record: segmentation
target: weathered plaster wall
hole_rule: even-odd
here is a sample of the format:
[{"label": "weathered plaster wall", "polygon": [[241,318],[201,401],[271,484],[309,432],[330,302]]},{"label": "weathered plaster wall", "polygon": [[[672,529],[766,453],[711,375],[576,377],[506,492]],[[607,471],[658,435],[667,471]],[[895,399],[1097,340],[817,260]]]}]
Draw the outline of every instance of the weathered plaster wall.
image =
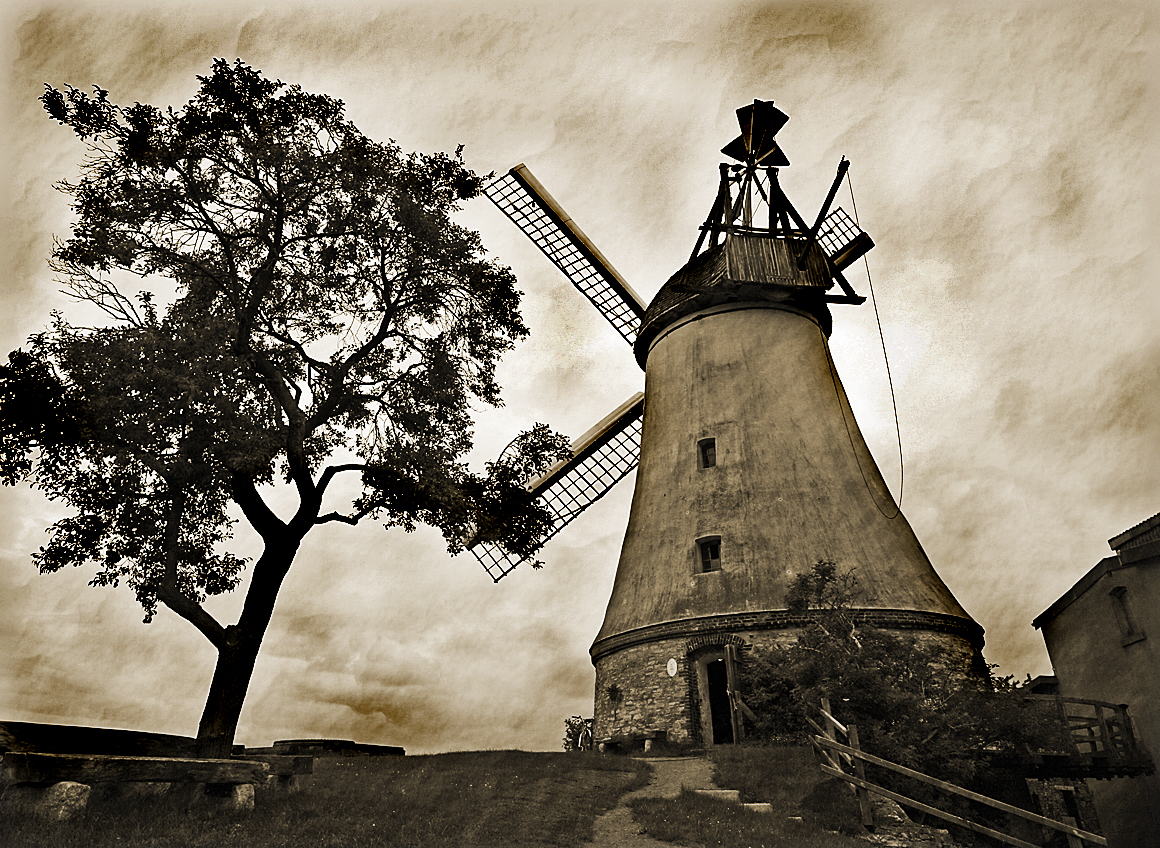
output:
[{"label": "weathered plaster wall", "polygon": [[[904,516],[893,517],[897,509],[858,430],[828,356],[823,333],[813,317],[767,305],[737,305],[693,316],[658,337],[648,356],[641,456],[628,528],[605,621],[596,641],[638,627],[697,616],[784,608],[789,583],[824,558],[856,572],[864,594],[858,606],[935,612],[971,620],[936,574]],[[697,539],[720,536],[721,570],[699,575]],[[697,442],[709,437],[716,439],[717,465],[704,469],[698,461]]]},{"label": "weathered plaster wall", "polygon": [[[698,687],[689,645],[707,648],[733,638],[753,646],[790,638],[803,617],[787,612],[786,595],[793,580],[824,559],[856,574],[861,592],[853,605],[877,617],[872,626],[904,631],[950,647],[968,668],[978,663],[983,633],[937,575],[905,517],[899,513],[856,424],[828,352],[825,333],[812,313],[767,302],[721,304],[677,317],[654,338],[648,350],[641,454],[629,523],[605,620],[591,651],[596,669],[595,738],[663,729],[673,741],[702,741],[706,733],[704,682]],[[719,569],[703,573],[697,544],[709,536],[720,541]],[[698,442],[715,439],[716,462],[709,468],[700,459]],[[665,665],[675,658],[678,672],[669,678]]]},{"label": "weathered plaster wall", "polygon": [[[1126,551],[1123,557],[1108,557],[1089,572],[1076,587],[1052,607],[1050,620],[1038,619],[1056,675],[1061,695],[1127,704],[1138,735],[1156,759],[1160,756],[1160,553],[1160,543],[1152,543],[1144,548]],[[1153,848],[1160,833],[1160,776],[1089,781],[1109,844],[1126,848]],[[1129,633],[1116,609],[1119,604],[1112,592],[1122,586],[1138,632]]]}]

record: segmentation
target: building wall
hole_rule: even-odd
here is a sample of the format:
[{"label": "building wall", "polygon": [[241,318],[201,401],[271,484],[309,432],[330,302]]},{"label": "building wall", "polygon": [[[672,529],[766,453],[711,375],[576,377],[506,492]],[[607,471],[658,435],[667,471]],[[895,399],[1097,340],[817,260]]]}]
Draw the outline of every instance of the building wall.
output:
[{"label": "building wall", "polygon": [[[827,560],[856,573],[866,607],[931,612],[958,617],[982,634],[934,570],[905,517],[900,515],[862,438],[828,354],[824,334],[814,319],[791,309],[739,304],[692,315],[657,338],[648,354],[640,460],[627,531],[606,616],[596,642],[642,627],[699,616],[785,609],[785,594],[796,576],[808,573],[818,560]],[[720,540],[720,567],[707,573],[700,568],[699,542],[709,537]],[[715,439],[716,463],[705,468],[698,455],[699,442]]]},{"label": "building wall", "polygon": [[[1072,821],[1078,828],[1094,833],[1103,834],[1092,793],[1083,780],[1063,778],[1045,779],[1030,779],[1026,781],[1029,793],[1034,800],[1038,814],[1056,821]],[[1042,827],[1041,838],[1059,840],[1058,831]]]},{"label": "building wall", "polygon": [[[665,730],[668,740],[681,743],[693,741],[693,717],[689,694],[689,669],[683,639],[672,639],[631,647],[607,657],[596,664],[596,685],[594,711],[594,739],[601,740],[654,730]],[[668,673],[669,659],[676,660],[677,673],[671,677]]]},{"label": "building wall", "polygon": [[[738,646],[742,663],[747,652],[795,642],[799,627],[778,627],[758,629],[731,629],[731,625],[744,625],[744,616],[673,622],[684,627],[683,632],[672,632],[667,636],[624,646],[595,658],[596,684],[594,711],[594,738],[598,741],[662,730],[670,742],[702,744],[712,741],[703,664],[722,655],[726,644]],[[898,628],[894,632],[915,640],[920,647],[936,647],[944,651],[946,675],[965,678],[978,668],[978,652],[964,635],[942,631]],[[669,668],[675,668],[675,675],[668,674]]]},{"label": "building wall", "polygon": [[[1138,737],[1156,759],[1160,753],[1160,551],[1160,543],[1152,543],[1103,560],[1036,622],[1042,632],[1058,680],[1060,696],[1095,699],[1128,706]],[[1156,776],[1089,781],[1111,848],[1153,848],[1160,833],[1160,777]]]}]

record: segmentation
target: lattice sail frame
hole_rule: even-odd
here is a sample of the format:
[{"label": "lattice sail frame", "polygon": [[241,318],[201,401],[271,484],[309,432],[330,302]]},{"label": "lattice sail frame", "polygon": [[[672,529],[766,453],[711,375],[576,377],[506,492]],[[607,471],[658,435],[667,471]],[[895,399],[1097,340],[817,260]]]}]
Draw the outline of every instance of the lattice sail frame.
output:
[{"label": "lattice sail frame", "polygon": [[825,219],[819,231],[817,241],[839,271],[847,267],[874,246],[873,241],[841,207],[836,207]]},{"label": "lattice sail frame", "polygon": [[596,307],[631,346],[635,340],[637,329],[646,309],[646,304],[603,256],[579,227],[533,176],[526,166],[521,164],[486,184],[483,191],[537,246]]},{"label": "lattice sail frame", "polygon": [[[543,542],[551,538],[583,511],[602,497],[618,482],[635,468],[639,460],[643,407],[643,393],[637,393],[573,444],[573,457],[559,464],[528,486],[530,491],[539,495],[553,515],[552,527]],[[494,582],[498,582],[527,558],[518,558],[492,542],[480,542],[470,548]]]}]

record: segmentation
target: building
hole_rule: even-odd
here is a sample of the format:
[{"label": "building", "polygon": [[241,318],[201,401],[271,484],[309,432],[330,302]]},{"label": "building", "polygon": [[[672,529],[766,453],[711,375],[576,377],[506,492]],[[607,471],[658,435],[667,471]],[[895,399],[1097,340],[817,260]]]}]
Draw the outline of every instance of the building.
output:
[{"label": "building", "polygon": [[[864,304],[842,272],[874,246],[871,237],[840,207],[830,209],[850,163],[844,158],[812,226],[783,192],[777,173],[790,163],[774,137],[790,118],[770,101],[756,100],[736,111],[741,134],[720,151],[735,162],[720,163],[718,191],[688,260],[646,305],[522,164],[484,190],[628,340],[645,375],[645,391],[623,404],[573,445],[573,455],[527,486],[554,515],[553,534],[638,467],[630,518],[605,619],[589,652],[596,670],[593,735],[597,742],[665,738],[678,743],[730,744],[742,736],[744,707],[735,688],[737,664],[746,651],[791,642],[811,620],[810,611],[789,610],[787,594],[794,581],[825,561],[856,577],[859,594],[851,603],[860,626],[905,634],[921,646],[935,649],[948,678],[979,674],[984,633],[940,579],[883,480],[855,420],[830,354],[831,304]],[[518,564],[519,557],[484,539],[467,542],[497,581]]]},{"label": "building", "polygon": [[[1139,741],[1154,754],[1160,750],[1160,602],[1160,513],[1109,540],[1114,555],[1097,562],[1077,583],[1032,622],[1041,631],[1058,681],[1059,693],[1063,698],[1083,698],[1128,705]],[[1155,775],[1088,781],[1110,846],[1117,848],[1153,848],[1160,839],[1160,776]]]},{"label": "building", "polygon": [[[736,656],[795,640],[808,615],[789,611],[786,595],[793,581],[821,559],[855,575],[863,594],[854,605],[863,626],[904,634],[947,657],[948,674],[966,675],[979,666],[984,633],[938,576],[887,487],[859,431],[827,349],[830,313],[811,285],[810,268],[795,273],[789,236],[729,233],[723,243],[697,256],[664,285],[647,310],[635,345],[646,376],[640,460],[629,523],[604,623],[590,651],[596,671],[595,736],[599,741],[663,730],[670,741],[710,744],[734,742],[742,727],[732,686]],[[747,293],[764,277],[787,281],[766,300]]]}]

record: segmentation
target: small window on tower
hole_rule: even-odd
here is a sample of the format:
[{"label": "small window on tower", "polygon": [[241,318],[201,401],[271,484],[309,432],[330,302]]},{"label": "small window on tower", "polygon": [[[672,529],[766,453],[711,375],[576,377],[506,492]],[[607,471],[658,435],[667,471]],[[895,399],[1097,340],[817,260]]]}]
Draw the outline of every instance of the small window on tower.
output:
[{"label": "small window on tower", "polygon": [[720,537],[712,537],[704,539],[698,541],[698,545],[700,554],[700,572],[705,573],[721,570],[721,542]]},{"label": "small window on tower", "polygon": [[700,465],[701,468],[707,468],[716,466],[716,450],[714,438],[707,438],[699,441],[698,446]]}]

